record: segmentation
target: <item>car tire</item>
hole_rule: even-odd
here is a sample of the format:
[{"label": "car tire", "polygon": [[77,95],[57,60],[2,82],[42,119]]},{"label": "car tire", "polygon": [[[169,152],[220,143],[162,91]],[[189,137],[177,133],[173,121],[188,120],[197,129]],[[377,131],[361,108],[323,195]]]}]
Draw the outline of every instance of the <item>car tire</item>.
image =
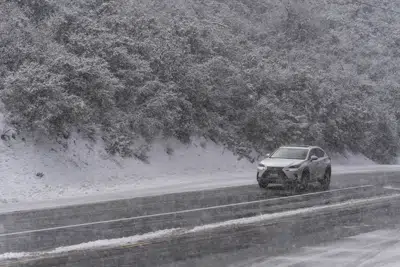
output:
[{"label": "car tire", "polygon": [[308,169],[304,170],[301,176],[300,180],[297,184],[296,187],[296,191],[299,192],[307,191],[309,189],[310,173]]},{"label": "car tire", "polygon": [[268,187],[268,183],[263,182],[259,181],[258,180],[259,187],[265,189]]},{"label": "car tire", "polygon": [[331,176],[331,169],[329,168],[328,167],[325,171],[324,176],[320,182],[321,186],[324,191],[329,190],[330,186]]}]

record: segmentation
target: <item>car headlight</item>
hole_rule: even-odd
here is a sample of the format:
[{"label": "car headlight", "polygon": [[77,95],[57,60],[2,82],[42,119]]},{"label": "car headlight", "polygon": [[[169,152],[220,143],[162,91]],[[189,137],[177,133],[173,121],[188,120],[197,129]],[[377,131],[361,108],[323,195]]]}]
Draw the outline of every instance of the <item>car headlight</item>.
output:
[{"label": "car headlight", "polygon": [[266,169],[267,168],[264,164],[260,163],[258,165],[258,169]]}]

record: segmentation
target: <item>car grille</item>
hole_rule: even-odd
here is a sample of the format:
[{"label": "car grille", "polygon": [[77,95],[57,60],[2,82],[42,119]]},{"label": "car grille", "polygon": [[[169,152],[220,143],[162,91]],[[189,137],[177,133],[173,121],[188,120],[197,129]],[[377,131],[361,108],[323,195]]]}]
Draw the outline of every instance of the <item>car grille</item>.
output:
[{"label": "car grille", "polygon": [[283,168],[279,167],[267,167],[267,169],[263,174],[263,178],[265,178],[269,180],[271,182],[277,181],[281,181],[287,178],[287,177],[283,171]]}]

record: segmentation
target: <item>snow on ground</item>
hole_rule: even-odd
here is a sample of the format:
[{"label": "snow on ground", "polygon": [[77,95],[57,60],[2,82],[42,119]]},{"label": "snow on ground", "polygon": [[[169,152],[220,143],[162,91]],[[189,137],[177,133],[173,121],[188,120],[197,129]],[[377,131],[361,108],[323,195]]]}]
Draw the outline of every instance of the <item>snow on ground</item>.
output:
[{"label": "snow on ground", "polygon": [[[68,140],[51,141],[47,140],[35,141],[26,137],[24,141],[19,137],[5,141],[0,139],[0,181],[2,185],[0,189],[0,201],[4,203],[34,200],[42,200],[63,197],[72,197],[98,193],[114,192],[127,189],[139,189],[149,185],[153,186],[162,187],[167,183],[176,187],[182,181],[192,181],[220,173],[240,173],[246,170],[254,170],[253,165],[246,160],[239,160],[232,153],[213,143],[202,140],[194,140],[191,145],[185,145],[173,140],[155,143],[148,154],[151,163],[147,164],[133,158],[125,159],[115,156],[110,156],[104,151],[102,142],[96,143],[81,139],[77,134],[72,134]],[[12,131],[7,132],[7,128],[0,117],[0,130],[11,135]]]},{"label": "snow on ground", "polygon": [[[41,200],[62,197],[68,197],[81,196],[96,193],[116,192],[122,190],[144,189],[148,186],[152,187],[176,186],[184,182],[190,182],[197,181],[203,184],[211,174],[215,176],[231,173],[239,174],[245,171],[254,170],[254,165],[245,160],[239,160],[230,152],[211,142],[206,143],[206,147],[201,147],[202,141],[195,140],[191,145],[184,145],[173,140],[163,144],[155,143],[149,153],[150,165],[132,158],[128,159],[109,156],[100,145],[81,140],[76,135],[72,135],[68,141],[68,150],[58,143],[36,143],[11,140],[10,142],[0,141],[0,178],[2,186],[0,190],[0,199],[4,202],[15,202],[27,200]],[[174,151],[172,155],[166,153],[166,147],[171,147]]]},{"label": "snow on ground", "polygon": [[76,251],[88,250],[104,248],[119,246],[138,243],[145,240],[149,240],[157,238],[161,238],[169,236],[181,230],[177,228],[170,228],[172,229],[161,230],[144,234],[127,237],[112,239],[102,240],[98,240],[90,242],[74,245],[56,248],[48,251],[38,252],[11,252],[0,254],[0,261],[15,259],[21,259],[25,258],[45,256]]},{"label": "snow on ground", "polygon": [[[132,158],[126,159],[108,155],[104,150],[101,142],[95,143],[83,139],[77,134],[73,134],[68,138],[55,141],[43,140],[33,140],[27,137],[23,141],[21,136],[0,141],[0,203],[6,204],[22,202],[41,201],[63,198],[76,198],[90,196],[97,198],[105,194],[118,194],[122,197],[149,195],[180,191],[201,190],[220,187],[250,184],[254,183],[255,165],[244,159],[239,160],[233,153],[212,142],[199,139],[195,140],[189,145],[185,145],[173,140],[156,142],[148,154],[150,165]],[[386,170],[388,166],[378,166],[361,155],[353,155],[349,154],[346,159],[336,156],[332,160],[338,164],[333,170],[338,173],[345,172],[373,171],[382,168]],[[11,134],[4,122],[0,112],[0,132]],[[347,166],[352,163],[357,166]]]},{"label": "snow on ground", "polygon": [[368,158],[361,154],[355,154],[347,152],[345,155],[335,154],[331,154],[332,159],[332,163],[336,165],[345,166],[360,166],[373,165],[377,165],[372,160]]}]

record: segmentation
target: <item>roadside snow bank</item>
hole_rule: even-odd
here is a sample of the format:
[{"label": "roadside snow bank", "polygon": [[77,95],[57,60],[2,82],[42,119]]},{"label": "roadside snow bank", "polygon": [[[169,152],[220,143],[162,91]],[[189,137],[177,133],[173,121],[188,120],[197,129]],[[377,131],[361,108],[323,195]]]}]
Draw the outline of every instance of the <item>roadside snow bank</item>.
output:
[{"label": "roadside snow bank", "polygon": [[46,140],[42,141],[33,140],[27,137],[18,136],[14,140],[1,118],[0,131],[7,132],[8,137],[0,142],[0,203],[13,203],[23,201],[53,199],[63,197],[74,197],[97,193],[115,192],[121,190],[138,190],[149,185],[161,187],[165,186],[165,181],[169,181],[169,185],[179,186],[182,181],[190,182],[194,179],[203,179],[213,174],[240,173],[246,170],[254,170],[253,164],[244,159],[240,160],[231,152],[212,142],[203,140],[193,140],[190,145],[185,145],[175,140],[156,142],[148,153],[150,164],[145,163],[133,158],[126,159],[116,156],[111,156],[106,153],[101,142],[96,143],[82,139],[78,134],[71,134],[69,138],[55,141]]},{"label": "roadside snow bank", "polygon": [[[175,140],[162,141],[154,143],[148,154],[150,164],[145,163],[133,158],[126,159],[116,156],[111,156],[106,153],[101,142],[96,143],[83,139],[77,134],[71,134],[67,140],[63,138],[55,141],[45,140],[38,141],[31,138],[19,136],[12,138],[12,131],[7,131],[7,127],[0,112],[0,132],[5,133],[9,137],[0,140],[0,203],[12,203],[49,200],[61,198],[75,198],[89,196],[98,196],[109,193],[129,197],[181,191],[198,190],[228,186],[236,186],[249,184],[254,182],[255,163],[251,163],[245,159],[240,160],[231,152],[212,142],[199,139],[195,140],[189,145],[185,145]],[[352,165],[363,166],[362,170],[371,171],[377,168],[372,161],[360,155],[347,154],[347,160],[337,154],[332,156],[333,162],[344,167],[335,167],[334,171],[341,172],[351,171],[359,172],[361,167],[347,166]]]},{"label": "roadside snow bank", "polygon": [[336,165],[347,166],[359,166],[372,165],[376,165],[376,163],[362,154],[355,154],[350,152],[346,152],[344,155],[338,154],[332,154],[330,155],[332,159],[332,164]]}]

